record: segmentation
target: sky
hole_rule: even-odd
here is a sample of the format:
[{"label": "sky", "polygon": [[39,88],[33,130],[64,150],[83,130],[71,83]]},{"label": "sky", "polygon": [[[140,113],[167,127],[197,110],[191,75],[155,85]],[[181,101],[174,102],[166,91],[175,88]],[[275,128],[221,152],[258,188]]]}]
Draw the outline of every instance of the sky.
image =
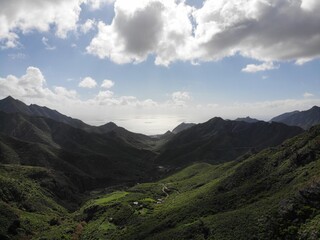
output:
[{"label": "sky", "polygon": [[132,131],[148,134],[160,134],[172,129],[181,122],[204,122],[215,116],[231,119],[248,116],[268,121],[276,115],[293,110],[306,110],[315,105],[320,105],[320,0],[110,0],[0,0],[0,99],[10,95],[26,103],[49,107],[93,125],[101,125],[111,121]]}]

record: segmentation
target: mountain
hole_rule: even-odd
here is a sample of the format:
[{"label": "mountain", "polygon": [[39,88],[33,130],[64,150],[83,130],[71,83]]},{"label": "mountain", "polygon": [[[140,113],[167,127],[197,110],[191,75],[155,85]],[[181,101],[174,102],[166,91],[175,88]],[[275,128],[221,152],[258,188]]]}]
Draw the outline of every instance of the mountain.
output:
[{"label": "mountain", "polygon": [[320,175],[320,125],[304,133],[290,139],[276,147],[269,148],[238,160],[220,164],[196,163],[162,180],[146,183],[138,184],[130,188],[103,189],[96,191],[71,214],[60,199],[69,194],[77,194],[72,184],[57,172],[49,171],[45,168],[10,165],[0,165],[0,239],[107,239],[116,240],[153,239],[158,240],[181,239],[219,239],[224,240],[237,239],[241,240],[254,239],[266,240],[273,239],[318,239],[320,232]]},{"label": "mountain", "polygon": [[282,114],[278,116],[271,119],[270,121],[273,122],[279,122],[292,126],[298,126],[304,129],[308,129],[313,126],[320,124],[320,107],[316,106],[315,106],[310,109],[305,111],[296,111]]},{"label": "mountain", "polygon": [[144,181],[153,176],[153,163],[149,160],[154,157],[154,153],[150,151],[135,148],[120,138],[103,134],[90,133],[81,129],[71,127],[70,125],[47,118],[41,117],[33,117],[16,113],[11,114],[0,112],[0,133],[2,133],[4,139],[0,147],[1,152],[9,152],[8,156],[2,155],[0,163],[15,163],[26,165],[45,167],[51,169],[62,172],[79,182],[81,189],[85,189],[116,184]]},{"label": "mountain", "polygon": [[173,166],[184,166],[194,162],[220,163],[234,160],[244,154],[250,152],[255,152],[271,146],[275,146],[287,139],[303,132],[302,128],[289,126],[279,123],[269,123],[261,121],[254,123],[249,123],[241,121],[236,121],[224,120],[221,118],[214,118],[204,123],[198,124],[177,134],[162,147],[160,155],[156,158],[155,162],[160,165]]},{"label": "mountain", "polygon": [[19,113],[25,115],[37,117],[43,117],[47,118],[63,123],[67,124],[75,128],[78,128],[86,131],[92,133],[106,134],[110,137],[115,137],[120,138],[124,141],[129,144],[133,147],[149,150],[159,146],[159,142],[154,138],[141,134],[134,133],[116,125],[115,123],[111,122],[107,123],[104,125],[96,127],[97,126],[91,126],[85,123],[80,120],[69,117],[62,114],[55,110],[50,109],[46,107],[41,107],[37,105],[33,104],[29,106],[22,102],[9,96],[7,98],[0,100],[0,111],[8,113]]},{"label": "mountain", "polygon": [[248,116],[244,118],[238,118],[234,120],[237,121],[243,121],[249,123],[253,123],[261,121],[260,120],[253,118],[251,118]]},{"label": "mountain", "polygon": [[[52,115],[40,116],[26,113],[31,107],[10,98],[0,102],[0,107],[7,111],[0,111],[0,239],[151,239],[240,239],[317,239],[320,234],[320,126],[313,127],[307,131],[280,123],[233,121],[214,118],[204,123],[195,125],[176,134],[169,131],[162,135],[152,137],[129,132],[113,123],[86,129],[53,119]],[[40,107],[44,110],[54,111]]]},{"label": "mountain", "polygon": [[7,98],[0,100],[0,111],[2,111],[8,113],[20,113],[25,115],[34,116],[39,116],[48,118],[52,119],[56,121],[65,123],[77,128],[86,129],[91,127],[80,120],[71,118],[60,113],[55,110],[50,109],[46,107],[41,107],[37,105],[33,104],[29,106],[19,100],[15,99],[10,96],[7,97]]},{"label": "mountain", "polygon": [[[80,218],[87,223],[83,227],[82,235],[83,239],[89,238],[124,239],[220,239],[224,240],[237,239],[241,240],[252,239],[318,239],[320,232],[320,151],[320,126],[289,140],[277,147],[268,149],[244,159],[218,165],[212,165],[205,163],[199,163],[184,169],[169,177],[157,182],[137,185],[124,191],[119,191],[103,195],[85,204],[78,213]],[[118,206],[116,211],[113,206]]]},{"label": "mountain", "polygon": [[184,122],[180,124],[172,130],[172,133],[176,134],[180,132],[190,128],[195,125],[197,124],[191,123],[184,123]]}]

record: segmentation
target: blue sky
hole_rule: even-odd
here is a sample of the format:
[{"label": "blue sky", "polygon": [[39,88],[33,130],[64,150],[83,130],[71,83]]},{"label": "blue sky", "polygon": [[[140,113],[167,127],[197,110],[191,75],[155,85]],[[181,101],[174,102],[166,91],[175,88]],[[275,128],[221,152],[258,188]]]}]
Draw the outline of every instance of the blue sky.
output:
[{"label": "blue sky", "polygon": [[[232,1],[220,0],[194,1],[154,0],[150,1],[104,0],[93,0],[43,1],[40,5],[38,0],[16,0],[0,4],[0,13],[0,60],[0,97],[11,95],[29,104],[34,103],[54,108],[65,114],[82,119],[86,122],[97,125],[112,121],[133,131],[154,134],[165,132],[183,121],[192,122],[203,122],[217,115],[231,119],[248,115],[265,120],[283,112],[295,110],[304,110],[319,104],[320,84],[319,58],[320,54],[320,18],[317,13],[320,9],[320,4],[314,0],[272,0]],[[109,84],[101,86],[106,79]]]}]

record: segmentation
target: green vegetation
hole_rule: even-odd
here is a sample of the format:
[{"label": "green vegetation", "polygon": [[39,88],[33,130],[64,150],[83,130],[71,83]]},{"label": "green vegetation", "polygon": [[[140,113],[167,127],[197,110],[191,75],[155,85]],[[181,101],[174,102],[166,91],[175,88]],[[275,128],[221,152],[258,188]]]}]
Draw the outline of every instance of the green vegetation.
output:
[{"label": "green vegetation", "polygon": [[[226,121],[216,118],[163,139],[156,143],[142,135],[131,135],[125,130],[111,124],[105,126],[99,130],[118,129],[105,134],[88,132],[51,119],[14,114],[0,113],[0,239],[115,239],[153,239],[209,239],[213,240],[246,239],[320,239],[320,126],[311,128],[309,131],[288,140],[279,146],[273,146],[302,131],[298,128],[260,122],[251,124],[243,122]],[[164,148],[160,148],[160,141],[167,142]],[[250,146],[255,145],[253,149],[241,146]],[[159,152],[150,151],[156,148]],[[265,149],[257,153],[258,149]]]},{"label": "green vegetation", "polygon": [[[195,164],[169,177],[158,182],[137,185],[120,194],[119,192],[105,196],[100,200],[94,200],[94,204],[104,203],[97,207],[96,205],[93,220],[88,219],[83,231],[91,234],[97,234],[97,224],[107,224],[113,223],[112,227],[100,233],[95,239],[237,239],[318,239],[320,235],[319,223],[320,209],[320,133],[320,127],[312,129],[309,133],[301,135],[286,142],[280,147],[269,149],[245,159],[220,165],[212,165],[204,163]],[[120,195],[119,201],[111,203],[106,208],[104,199],[110,199]],[[81,216],[86,213],[92,205],[78,212]],[[143,202],[146,198],[153,199],[154,201]]]}]

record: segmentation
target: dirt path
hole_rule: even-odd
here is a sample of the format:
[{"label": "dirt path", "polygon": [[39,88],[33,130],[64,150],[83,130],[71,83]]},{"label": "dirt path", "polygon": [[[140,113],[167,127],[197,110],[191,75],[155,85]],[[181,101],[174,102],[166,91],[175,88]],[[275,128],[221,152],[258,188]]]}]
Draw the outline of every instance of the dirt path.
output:
[{"label": "dirt path", "polygon": [[162,191],[166,196],[165,198],[166,200],[169,196],[168,192],[165,190],[169,190],[167,186],[164,184],[162,184]]}]

